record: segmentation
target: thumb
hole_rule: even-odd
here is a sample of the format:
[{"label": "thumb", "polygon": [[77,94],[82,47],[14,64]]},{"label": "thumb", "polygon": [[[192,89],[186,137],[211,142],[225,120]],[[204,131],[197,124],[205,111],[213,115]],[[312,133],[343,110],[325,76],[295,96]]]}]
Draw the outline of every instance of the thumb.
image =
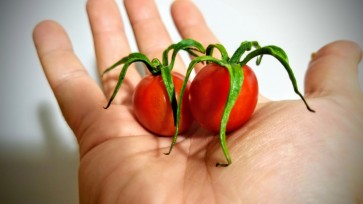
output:
[{"label": "thumb", "polygon": [[360,90],[358,75],[358,65],[362,57],[362,50],[356,43],[348,41],[336,41],[325,46],[316,53],[310,63],[305,79],[305,94],[312,96],[329,94],[334,93],[353,94],[361,91]]}]

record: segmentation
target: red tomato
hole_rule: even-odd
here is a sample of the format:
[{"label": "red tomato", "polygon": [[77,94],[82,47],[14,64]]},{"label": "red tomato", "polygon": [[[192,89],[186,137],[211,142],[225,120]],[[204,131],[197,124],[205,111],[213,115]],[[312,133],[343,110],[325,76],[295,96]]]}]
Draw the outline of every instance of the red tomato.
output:
[{"label": "red tomato", "polygon": [[[134,115],[135,113],[136,118],[145,128],[151,132],[161,136],[173,136],[175,132],[174,119],[172,110],[169,98],[161,76],[162,75],[154,76],[150,75],[143,78],[136,87],[134,92],[133,99]],[[188,84],[183,95],[183,101],[181,109],[180,123],[179,128],[179,133],[185,132],[189,128],[193,121],[193,118],[189,107],[188,98],[189,88],[190,84]],[[177,101],[179,101],[179,94],[185,77],[177,73],[172,73],[173,80],[176,94]]]},{"label": "red tomato", "polygon": [[[216,64],[211,63],[200,70],[192,82],[189,91],[189,97],[190,107],[195,120],[203,127],[213,132],[219,132],[220,128],[221,120],[228,94],[230,85],[230,77],[227,69]],[[244,75],[244,81],[240,92],[236,102],[231,112],[227,125],[226,131],[229,132],[235,130],[243,125],[251,116],[256,106],[258,97],[258,85],[256,77],[251,68],[246,65],[243,67]]]}]

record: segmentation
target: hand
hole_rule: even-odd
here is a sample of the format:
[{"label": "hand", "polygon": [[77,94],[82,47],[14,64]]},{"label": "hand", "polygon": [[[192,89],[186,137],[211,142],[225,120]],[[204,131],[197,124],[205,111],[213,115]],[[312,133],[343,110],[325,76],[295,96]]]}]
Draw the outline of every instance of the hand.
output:
[{"label": "hand", "polygon": [[[65,118],[75,134],[79,143],[81,159],[79,173],[80,203],[345,203],[363,201],[363,187],[363,96],[359,86],[357,74],[357,65],[361,59],[362,51],[355,43],[344,41],[334,42],[322,48],[311,62],[306,76],[305,95],[309,103],[316,113],[307,112],[302,101],[271,101],[261,98],[254,114],[248,123],[238,130],[230,134],[227,142],[233,162],[231,166],[224,168],[215,167],[216,161],[224,161],[218,137],[196,126],[186,135],[182,136],[169,156],[162,154],[168,150],[172,138],[159,137],[151,134],[140,126],[134,119],[130,102],[131,95],[135,86],[141,78],[136,69],[130,68],[114,104],[107,110],[103,109],[117,81],[117,71],[112,72],[102,79],[102,90],[87,73],[73,52],[69,39],[61,26],[51,21],[45,21],[36,26],[34,33],[34,40],[43,68]],[[128,55],[130,51],[118,9],[114,1],[110,0],[99,1],[91,0],[86,4],[93,34],[99,73],[122,57]],[[133,28],[140,52],[144,53],[151,58],[160,57],[163,50],[172,42],[161,20],[153,0],[125,0],[126,9]],[[200,12],[190,1],[178,0],[172,4],[172,14],[176,25],[182,37],[196,39],[205,45],[218,42],[205,23]],[[178,59],[174,69],[185,74],[185,65]]]}]

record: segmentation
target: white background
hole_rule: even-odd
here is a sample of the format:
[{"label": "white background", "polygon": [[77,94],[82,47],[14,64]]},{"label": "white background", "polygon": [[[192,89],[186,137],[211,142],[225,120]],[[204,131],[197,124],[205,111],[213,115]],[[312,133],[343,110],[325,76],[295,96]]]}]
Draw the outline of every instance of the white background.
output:
[{"label": "white background", "polygon": [[[0,140],[0,203],[78,203],[77,181],[78,155],[78,148],[72,132],[68,127],[62,116],[40,66],[32,40],[32,30],[37,23],[44,19],[53,19],[62,24],[70,35],[75,51],[91,75],[96,79],[95,59],[90,30],[85,8],[85,0],[65,0],[61,1],[41,0],[9,0],[0,2]],[[288,0],[264,1],[230,0],[221,1],[215,0],[194,0],[205,16],[206,21],[231,54],[243,40],[258,40],[261,45],[272,44],[282,47],[287,53],[301,90],[303,90],[304,75],[312,52],[332,41],[340,39],[349,39],[355,41],[363,47],[362,9],[363,2],[359,0],[315,0],[293,1]],[[260,67],[254,67],[258,78],[261,93],[274,100],[297,99],[283,67],[274,59],[265,57]],[[172,0],[157,0],[162,17],[168,27],[175,42],[180,40],[171,19],[169,9]],[[130,38],[133,51],[137,51],[130,27],[125,28]],[[360,64],[359,75],[362,83],[362,64]],[[123,3],[119,3],[125,21]],[[343,66],[341,74],[345,74]]]}]

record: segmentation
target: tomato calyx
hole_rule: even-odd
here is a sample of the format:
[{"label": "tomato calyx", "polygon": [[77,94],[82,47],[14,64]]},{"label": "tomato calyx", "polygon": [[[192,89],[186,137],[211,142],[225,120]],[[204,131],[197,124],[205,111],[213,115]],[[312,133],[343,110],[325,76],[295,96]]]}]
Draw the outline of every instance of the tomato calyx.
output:
[{"label": "tomato calyx", "polygon": [[[280,48],[273,45],[262,47],[255,41],[244,41],[230,58],[224,46],[220,44],[211,44],[206,49],[206,55],[194,58],[190,63],[187,70],[184,83],[182,87],[180,95],[183,96],[186,84],[195,65],[199,63],[215,63],[227,69],[230,77],[230,87],[221,120],[219,133],[220,143],[223,152],[227,162],[223,163],[218,162],[215,166],[228,167],[232,162],[226,143],[226,129],[229,116],[238,96],[244,81],[244,75],[242,67],[246,65],[250,60],[256,57],[256,63],[258,66],[261,62],[263,55],[270,55],[276,58],[284,67],[288,74],[293,86],[295,92],[304,102],[307,109],[311,112],[315,112],[307,103],[305,99],[298,89],[296,80],[292,70],[289,64],[287,54]],[[175,135],[171,144],[169,152],[170,153],[177,140],[177,135]],[[213,53],[216,48],[219,52],[221,57],[220,59],[213,57]],[[177,119],[180,115],[181,100],[179,100],[176,115]],[[242,60],[241,59],[244,54],[251,51]]]},{"label": "tomato calyx", "polygon": [[[171,72],[174,66],[175,59],[178,52],[182,50],[187,51],[190,55],[197,56],[199,55],[196,53],[205,53],[205,48],[198,42],[192,39],[184,39],[177,43],[171,45],[165,49],[162,55],[162,61],[156,58],[150,60],[147,56],[143,54],[138,52],[132,53],[127,56],[122,58],[104,71],[101,76],[102,77],[107,73],[121,65],[123,65],[119,75],[118,81],[110,98],[107,104],[104,108],[105,110],[109,107],[116,96],[120,88],[125,77],[127,71],[130,65],[135,62],[142,62],[153,76],[161,75],[165,87],[172,107],[173,112],[174,124],[176,128],[176,134],[178,134],[179,128],[179,119],[176,118],[177,108],[177,102],[174,85]],[[171,56],[169,55],[172,50]]]}]

